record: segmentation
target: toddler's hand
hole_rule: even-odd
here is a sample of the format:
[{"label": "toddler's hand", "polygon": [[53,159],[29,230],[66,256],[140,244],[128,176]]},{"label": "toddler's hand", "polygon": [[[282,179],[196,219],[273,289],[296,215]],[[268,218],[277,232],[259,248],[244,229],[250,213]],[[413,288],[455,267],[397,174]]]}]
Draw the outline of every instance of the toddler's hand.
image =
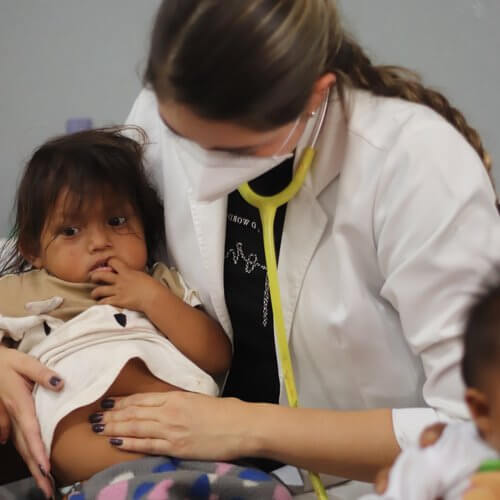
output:
[{"label": "toddler's hand", "polygon": [[123,262],[116,258],[111,258],[108,263],[110,270],[104,269],[97,269],[90,274],[90,281],[101,284],[92,291],[91,296],[101,304],[106,304],[118,307],[144,312],[148,305],[152,300],[159,287],[163,286],[144,272],[131,269]]},{"label": "toddler's hand", "polygon": [[442,434],[447,424],[441,423],[436,423],[424,429],[420,435],[419,444],[421,448],[425,448],[434,444],[438,441]]},{"label": "toddler's hand", "polygon": [[[436,423],[424,429],[420,435],[419,444],[420,448],[425,448],[436,443],[439,439],[446,426],[444,423]],[[391,467],[387,467],[380,470],[375,477],[375,490],[378,495],[383,495],[387,489],[389,480],[389,476]]]},{"label": "toddler's hand", "polygon": [[380,495],[383,495],[387,489],[389,480],[389,476],[391,467],[385,467],[378,472],[375,478],[374,484],[376,493]]},{"label": "toddler's hand", "polygon": [[500,499],[500,472],[496,471],[492,471],[494,472],[480,473],[472,477],[470,489],[464,494],[464,500],[496,500]]}]

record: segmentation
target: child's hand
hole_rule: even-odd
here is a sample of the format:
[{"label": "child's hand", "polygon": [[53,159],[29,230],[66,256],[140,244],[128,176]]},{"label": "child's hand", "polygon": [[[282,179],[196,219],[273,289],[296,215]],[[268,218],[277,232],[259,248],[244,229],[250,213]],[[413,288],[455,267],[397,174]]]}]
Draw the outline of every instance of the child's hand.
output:
[{"label": "child's hand", "polygon": [[420,447],[423,448],[434,445],[440,438],[446,427],[446,424],[439,422],[429,426],[423,430],[420,436],[419,443]]},{"label": "child's hand", "polygon": [[498,500],[500,497],[500,472],[494,471],[495,472],[479,473],[472,477],[471,482],[471,486],[464,496],[464,500]]},{"label": "child's hand", "polygon": [[91,296],[101,304],[106,304],[118,307],[144,312],[150,302],[151,303],[160,286],[163,288],[161,284],[144,272],[131,269],[123,262],[116,258],[111,258],[107,264],[111,270],[97,269],[90,274],[90,280],[100,285],[92,291]]},{"label": "child's hand", "polygon": [[[446,426],[444,423],[436,423],[424,429],[421,434],[419,440],[419,445],[421,448],[425,448],[434,444],[439,440]],[[375,490],[377,494],[382,495],[386,492],[388,486],[391,467],[385,467],[378,472],[375,478]]]},{"label": "child's hand", "polygon": [[383,495],[386,491],[388,486],[390,471],[391,467],[384,467],[377,473],[375,479],[374,484],[375,490],[378,495]]}]

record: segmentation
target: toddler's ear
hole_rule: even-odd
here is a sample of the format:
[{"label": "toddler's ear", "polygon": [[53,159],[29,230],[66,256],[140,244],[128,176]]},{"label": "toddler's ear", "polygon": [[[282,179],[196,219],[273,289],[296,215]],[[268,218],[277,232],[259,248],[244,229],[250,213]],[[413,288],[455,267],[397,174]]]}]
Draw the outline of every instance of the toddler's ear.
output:
[{"label": "toddler's ear", "polygon": [[492,430],[491,423],[490,406],[486,395],[482,392],[475,388],[467,388],[466,392],[465,399],[472,417],[482,437],[486,439]]}]

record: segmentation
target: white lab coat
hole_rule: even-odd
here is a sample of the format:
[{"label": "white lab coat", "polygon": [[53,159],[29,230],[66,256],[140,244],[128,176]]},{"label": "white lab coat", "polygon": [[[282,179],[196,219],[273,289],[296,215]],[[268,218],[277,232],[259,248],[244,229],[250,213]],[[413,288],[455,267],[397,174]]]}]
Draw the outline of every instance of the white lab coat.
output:
[{"label": "white lab coat", "polygon": [[[459,367],[462,352],[461,337],[465,311],[479,284],[500,254],[500,221],[495,208],[495,194],[479,157],[455,129],[429,108],[396,99],[379,98],[362,91],[352,91],[348,98],[349,122],[345,121],[338,102],[331,103],[319,140],[317,158],[299,194],[288,204],[280,252],[279,271],[285,320],[301,406],[351,410],[382,407],[393,408],[393,426],[401,448],[414,443],[423,427],[438,419],[467,418]],[[148,135],[147,164],[164,201],[168,260],[200,294],[207,311],[219,320],[230,338],[233,332],[224,299],[223,274],[227,198],[209,202],[195,202],[183,165],[188,159],[168,136],[158,114],[155,96],[144,89],[135,103],[127,122],[143,127]],[[312,122],[299,145],[297,159],[312,126]],[[282,386],[281,402],[286,405],[286,395]]]}]

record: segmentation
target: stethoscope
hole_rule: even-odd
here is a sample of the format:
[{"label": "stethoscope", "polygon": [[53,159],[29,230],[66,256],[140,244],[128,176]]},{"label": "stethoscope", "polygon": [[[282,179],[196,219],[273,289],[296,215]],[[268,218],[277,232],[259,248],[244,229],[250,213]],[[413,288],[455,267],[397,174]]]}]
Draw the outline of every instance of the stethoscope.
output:
[{"label": "stethoscope", "polygon": [[[296,195],[304,183],[306,175],[314,160],[316,153],[315,147],[325,119],[328,106],[329,94],[327,93],[322,105],[312,133],[312,139],[309,146],[304,149],[298,166],[292,180],[284,190],[272,196],[265,196],[255,193],[248,183],[242,184],[238,189],[245,201],[259,210],[262,226],[265,257],[275,329],[275,335],[289,406],[295,409],[299,405],[294,373],[287,339],[282,306],[276,259],[274,236],[274,224],[276,212],[279,207],[287,203]],[[310,481],[318,498],[322,500],[329,499],[317,473],[309,472]]]}]

